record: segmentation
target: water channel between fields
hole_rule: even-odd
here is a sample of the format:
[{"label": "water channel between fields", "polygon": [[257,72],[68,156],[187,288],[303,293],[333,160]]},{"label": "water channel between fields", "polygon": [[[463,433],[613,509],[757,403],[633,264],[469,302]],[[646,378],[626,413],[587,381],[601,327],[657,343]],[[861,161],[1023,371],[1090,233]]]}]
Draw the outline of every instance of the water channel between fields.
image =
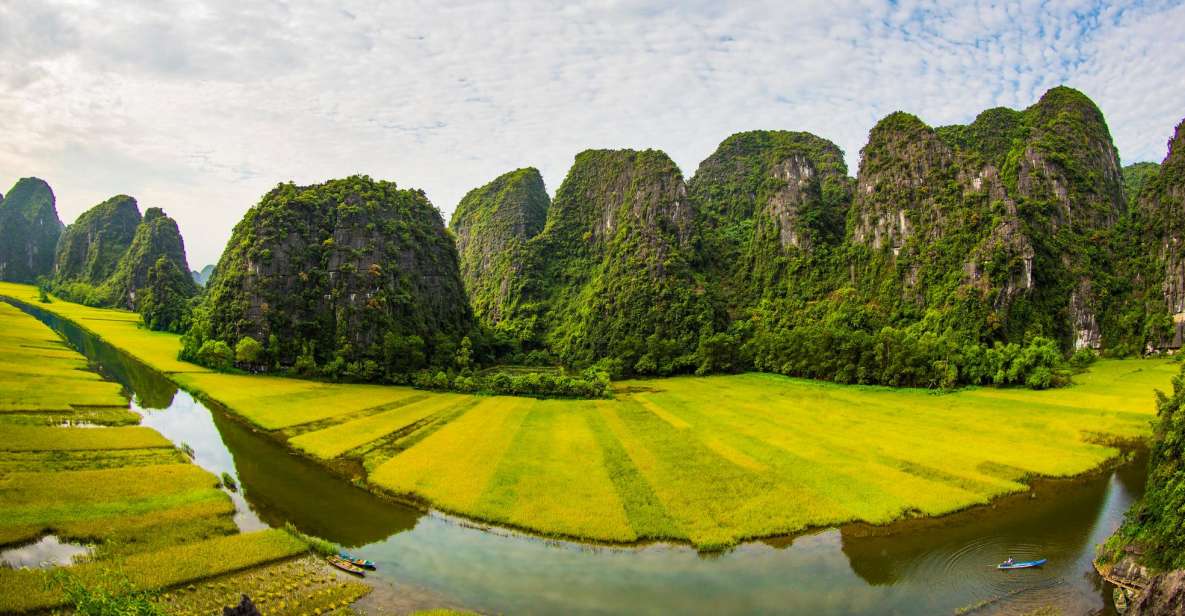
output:
[{"label": "water channel between fields", "polygon": [[[453,520],[376,498],[230,417],[222,409],[210,409],[163,377],[66,320],[33,308],[32,313],[60,333],[109,377],[120,382],[134,395],[133,407],[149,425],[177,444],[186,443],[194,450],[196,463],[217,475],[226,472],[235,477],[241,490],[233,495],[238,526],[245,531],[290,523],[301,531],[333,541],[378,564],[378,571],[367,576],[376,589],[361,605],[405,610],[449,606],[499,613],[653,613],[952,614],[958,609],[982,605],[971,614],[1016,613],[1047,605],[1059,606],[1065,614],[1113,614],[1109,586],[1095,574],[1090,563],[1096,547],[1117,527],[1131,502],[1144,492],[1143,459],[1080,479],[1038,482],[1031,493],[935,520],[912,521],[878,529],[850,526],[794,537],[748,543],[723,553],[702,554],[687,546],[651,545],[633,548],[592,546],[478,529]],[[1044,569],[1000,572],[992,566],[1009,556],[1049,558]]]}]

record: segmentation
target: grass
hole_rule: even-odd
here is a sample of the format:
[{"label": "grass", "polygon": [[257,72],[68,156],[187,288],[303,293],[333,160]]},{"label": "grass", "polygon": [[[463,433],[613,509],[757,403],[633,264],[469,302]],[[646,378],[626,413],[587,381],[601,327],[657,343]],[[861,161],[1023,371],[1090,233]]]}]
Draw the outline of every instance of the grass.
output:
[{"label": "grass", "polygon": [[54,298],[52,303],[45,304],[38,302],[38,289],[34,286],[0,281],[0,296],[7,296],[70,320],[147,364],[165,372],[186,371],[209,371],[205,368],[177,360],[181,345],[179,336],[163,332],[155,332],[141,327],[139,315],[129,311],[89,307]]},{"label": "grass", "polygon": [[[84,563],[71,568],[71,572],[84,583],[90,579],[98,579],[105,571],[114,569],[122,573],[135,589],[168,588],[290,558],[308,551],[305,543],[282,530],[268,530],[217,538],[133,554],[116,561]],[[22,570],[0,569],[0,611],[5,613],[49,609],[62,606],[65,599],[61,592],[47,584],[48,572],[40,570]]]},{"label": "grass", "polygon": [[0,424],[0,451],[32,451],[105,450],[156,448],[172,448],[172,443],[152,429],[143,427],[116,427],[101,429],[12,425]]},{"label": "grass", "polygon": [[42,472],[53,472],[77,470],[92,470],[136,466],[148,466],[178,463],[188,461],[177,449],[150,448],[146,449],[103,450],[74,450],[0,451],[0,476],[13,472],[26,471],[33,469]]},{"label": "grass", "polygon": [[280,377],[210,373],[176,374],[175,379],[188,390],[206,393],[238,414],[265,429],[274,430],[352,414],[362,410],[397,404],[423,394],[411,388],[356,384],[344,385]]},{"label": "grass", "polygon": [[1072,388],[1052,391],[970,389],[946,395],[920,390],[843,386],[761,374],[643,381],[621,384],[626,393],[611,401],[540,401],[492,397],[376,468],[369,480],[384,490],[426,499],[441,509],[544,533],[618,542],[646,539],[682,539],[704,548],[723,547],[744,539],[854,521],[883,523],[914,514],[941,515],[1025,489],[1024,479],[1034,476],[1070,476],[1090,470],[1116,454],[1116,449],[1089,441],[1101,434],[1127,438],[1146,435],[1153,410],[1152,388],[1166,386],[1176,366],[1168,361],[1101,361]]},{"label": "grass", "polygon": [[[1118,454],[1110,444],[1146,437],[1154,411],[1153,388],[1166,388],[1177,366],[1165,360],[1100,360],[1070,388],[1048,391],[971,388],[952,393],[829,384],[762,374],[678,378],[620,383],[617,399],[548,401],[508,397],[475,397],[415,392],[406,388],[322,383],[281,378],[209,373],[171,360],[152,364],[186,388],[202,392],[265,430],[278,431],[293,446],[322,459],[344,457],[361,461],[371,488],[420,500],[449,512],[551,535],[614,542],[660,539],[683,540],[702,548],[719,548],[747,539],[854,521],[882,523],[909,516],[945,514],[1026,489],[1025,480],[1037,476],[1071,476],[1091,470]],[[99,321],[106,312],[87,312],[59,300],[47,307],[70,319],[77,313]],[[110,343],[130,349],[142,344],[131,328]],[[13,291],[32,296],[36,290],[18,285]]]},{"label": "grass", "polygon": [[192,590],[187,586],[161,595],[157,602],[169,613],[179,616],[217,614],[225,607],[237,605],[245,593],[264,614],[287,615],[345,613],[347,606],[370,591],[370,587],[363,583],[341,577],[329,571],[323,562],[313,556],[264,566],[195,584]]},{"label": "grass", "polygon": [[97,406],[126,407],[127,403],[118,384],[105,381],[98,375],[87,370],[86,359],[68,347],[50,330],[39,322],[7,303],[0,303],[0,349],[5,350],[0,355],[0,413],[65,411],[70,412],[79,406]]},{"label": "grass", "polygon": [[[233,520],[234,504],[219,487],[219,478],[192,464],[171,442],[152,429],[137,426],[84,428],[47,425],[58,421],[96,421],[113,424],[137,423],[139,416],[130,411],[119,386],[90,371],[84,358],[65,345],[47,326],[6,304],[0,304],[0,545],[31,542],[50,532],[67,540],[95,545],[90,560],[67,569],[81,587],[101,586],[113,576],[130,581],[134,589],[153,590],[198,581],[264,565],[306,552],[308,543],[282,530],[240,535]],[[69,598],[60,585],[51,585],[52,571],[0,569],[0,613],[48,609],[63,606]],[[161,337],[135,328],[126,313],[97,311],[55,301],[54,307],[73,316],[86,315],[88,327],[114,334],[108,340],[148,335],[142,349],[159,354]],[[356,598],[358,589],[337,596]]]},{"label": "grass", "polygon": [[348,451],[389,435],[465,401],[468,396],[446,394],[432,396],[425,400],[359,419],[339,424],[329,428],[300,435],[289,440],[292,446],[320,458],[327,459],[336,457]]}]

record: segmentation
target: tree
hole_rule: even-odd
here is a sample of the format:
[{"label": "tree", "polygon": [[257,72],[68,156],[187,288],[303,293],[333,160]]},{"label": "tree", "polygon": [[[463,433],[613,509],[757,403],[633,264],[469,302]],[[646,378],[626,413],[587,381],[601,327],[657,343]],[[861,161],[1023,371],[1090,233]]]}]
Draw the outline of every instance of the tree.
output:
[{"label": "tree", "polygon": [[218,340],[206,340],[200,348],[197,354],[197,358],[200,363],[209,367],[221,370],[229,369],[233,363],[235,355],[226,343]]},{"label": "tree", "polygon": [[455,356],[455,365],[457,369],[463,373],[469,370],[471,366],[472,348],[471,342],[469,337],[465,335],[462,339]]},{"label": "tree", "polygon": [[250,336],[244,336],[237,344],[235,350],[235,359],[237,363],[250,365],[256,363],[263,354],[264,349],[260,343]]}]

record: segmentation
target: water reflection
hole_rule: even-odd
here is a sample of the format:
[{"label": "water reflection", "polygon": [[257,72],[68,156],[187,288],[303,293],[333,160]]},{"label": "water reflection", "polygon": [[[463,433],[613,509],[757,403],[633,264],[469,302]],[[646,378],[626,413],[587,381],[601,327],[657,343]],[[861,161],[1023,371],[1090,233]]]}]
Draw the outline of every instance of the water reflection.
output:
[{"label": "water reflection", "polygon": [[214,414],[213,420],[238,471],[238,479],[253,510],[269,525],[280,526],[289,521],[303,532],[324,538],[351,548],[381,541],[397,533],[412,529],[422,513],[413,509],[392,505],[332,475],[315,463],[290,453],[280,444],[253,432],[241,424],[220,414]]},{"label": "water reflection", "polygon": [[60,334],[68,343],[81,353],[105,376],[124,385],[133,394],[138,405],[146,409],[167,409],[179,388],[161,374],[142,366],[118,350],[85,331],[80,327],[52,313],[30,306],[15,304],[21,309],[45,323]]},{"label": "water reflection", "polygon": [[[1107,589],[1089,566],[1095,548],[1118,526],[1127,507],[1143,492],[1143,461],[1082,480],[1038,483],[1034,498],[1021,496],[937,520],[902,523],[885,530],[856,526],[743,545],[724,553],[704,555],[684,546],[653,545],[637,548],[609,548],[550,541],[501,532],[487,532],[380,500],[227,416],[176,390],[166,379],[63,322],[41,316],[112,376],[137,394],[134,407],[150,425],[175,442],[191,444],[201,467],[235,476],[242,493],[234,494],[241,528],[294,524],[298,529],[340,543],[380,566],[368,580],[380,587],[370,600],[409,609],[449,604],[495,613],[665,613],[940,614],[987,601],[983,614],[1051,604],[1068,613],[1111,613]],[[1020,559],[1039,556],[1051,559],[1044,569],[1003,573],[993,567],[1009,555]]]},{"label": "water reflection", "polygon": [[45,568],[68,565],[93,551],[91,547],[79,544],[64,542],[54,535],[47,535],[32,543],[5,549],[0,552],[0,563],[6,566],[14,568]]}]

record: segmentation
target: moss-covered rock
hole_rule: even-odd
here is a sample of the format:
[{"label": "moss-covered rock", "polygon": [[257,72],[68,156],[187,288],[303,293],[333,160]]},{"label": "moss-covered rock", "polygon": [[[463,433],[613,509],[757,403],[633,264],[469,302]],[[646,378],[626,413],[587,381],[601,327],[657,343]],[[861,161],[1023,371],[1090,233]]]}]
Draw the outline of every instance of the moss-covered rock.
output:
[{"label": "moss-covered rock", "polygon": [[550,201],[541,176],[535,168],[524,168],[504,174],[486,185],[471,191],[462,199],[453,213],[450,226],[455,235],[460,259],[461,275],[477,318],[486,326],[508,328],[511,323],[503,319],[514,310],[511,304],[519,298],[518,284],[526,256],[524,252],[527,242],[543,229]]},{"label": "moss-covered rock", "polygon": [[1124,182],[1124,190],[1130,209],[1136,207],[1140,200],[1143,189],[1160,174],[1160,164],[1149,162],[1140,162],[1123,167],[1122,171]]},{"label": "moss-covered rock", "polygon": [[[189,272],[184,245],[177,223],[159,208],[148,208],[137,228],[131,243],[118,262],[114,272],[100,287],[100,292],[108,304],[138,311],[141,306],[140,290],[147,287],[150,270],[156,267],[159,275],[172,272]],[[165,285],[176,291],[182,301],[196,294],[197,288],[189,276],[185,275]],[[172,263],[172,268],[157,267],[158,261],[163,258]],[[162,282],[157,281],[158,292],[163,289]]]},{"label": "moss-covered rock", "polygon": [[[310,186],[278,185],[249,210],[235,228],[197,311],[185,346],[192,356],[209,340],[221,341],[233,348],[246,335],[264,344],[270,364],[336,377],[345,374],[364,379],[375,379],[384,366],[388,368],[410,357],[409,345],[438,365],[451,362],[456,344],[469,332],[473,321],[459,273],[457,251],[439,213],[420,190],[398,189],[393,182],[375,181],[365,176],[353,176]],[[401,366],[400,371],[425,366]]]},{"label": "moss-covered rock", "polygon": [[703,239],[696,258],[698,268],[715,282],[732,315],[741,315],[763,297],[810,294],[811,283],[828,277],[823,268],[844,236],[844,227],[854,182],[848,177],[842,151],[833,143],[809,133],[782,131],[752,131],[729,136],[699,167],[689,185],[689,195],[698,215]]},{"label": "moss-covered rock", "polygon": [[19,180],[0,200],[0,280],[19,282],[34,282],[38,277],[50,275],[53,270],[54,254],[63,226],[57,214],[55,197],[49,185],[41,179],[31,177]]},{"label": "moss-covered rock", "polygon": [[[1128,231],[1133,243],[1131,253],[1136,265],[1131,272],[1145,282],[1147,314],[1146,341],[1151,347],[1180,349],[1185,342],[1185,236],[1185,119],[1177,126],[1169,143],[1167,155],[1155,174],[1149,174],[1141,188],[1134,214],[1136,221]],[[1141,291],[1138,285],[1133,291]]]},{"label": "moss-covered rock", "polygon": [[120,260],[131,245],[142,218],[136,199],[126,195],[117,195],[81,214],[76,221],[67,227],[60,238],[54,270],[55,282],[60,285],[68,283],[82,283],[97,287],[107,280],[115,271]]},{"label": "moss-covered rock", "polygon": [[661,151],[591,150],[579,153],[549,209],[544,229],[528,243],[520,296],[513,315],[519,329],[566,365],[585,366],[605,360],[614,374],[663,374],[691,369],[695,360],[692,356],[701,329],[715,321],[712,306],[703,299],[705,286],[689,266],[694,247],[695,218],[681,173],[671,159]]}]

